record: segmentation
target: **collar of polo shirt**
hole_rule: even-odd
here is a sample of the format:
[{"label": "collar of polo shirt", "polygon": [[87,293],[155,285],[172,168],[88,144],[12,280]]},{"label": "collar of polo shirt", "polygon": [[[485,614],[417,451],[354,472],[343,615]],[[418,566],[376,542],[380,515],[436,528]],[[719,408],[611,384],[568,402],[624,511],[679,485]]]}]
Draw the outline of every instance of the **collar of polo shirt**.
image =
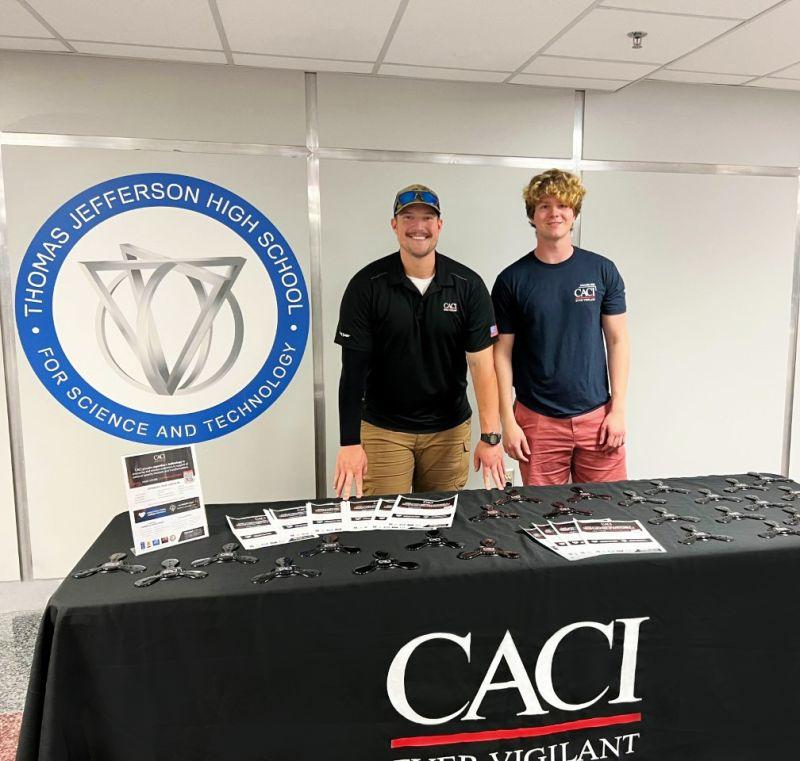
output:
[{"label": "collar of polo shirt", "polygon": [[[447,265],[447,260],[436,252],[434,276],[433,282],[441,286],[453,285],[452,275]],[[394,254],[388,276],[388,283],[392,285],[397,285],[408,282],[399,251]]]}]

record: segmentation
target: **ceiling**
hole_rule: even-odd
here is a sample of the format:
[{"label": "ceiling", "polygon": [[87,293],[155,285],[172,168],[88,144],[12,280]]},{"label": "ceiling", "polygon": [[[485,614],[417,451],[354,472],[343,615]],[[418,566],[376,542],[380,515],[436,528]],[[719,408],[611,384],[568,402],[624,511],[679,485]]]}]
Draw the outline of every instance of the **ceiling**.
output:
[{"label": "ceiling", "polygon": [[[473,2],[461,0],[134,0],[0,0],[0,49],[55,52],[76,55],[196,62],[223,65],[357,73],[381,76],[502,83],[615,91],[642,79],[800,90],[800,0],[501,0]],[[647,31],[641,50],[634,50],[628,32]]]}]

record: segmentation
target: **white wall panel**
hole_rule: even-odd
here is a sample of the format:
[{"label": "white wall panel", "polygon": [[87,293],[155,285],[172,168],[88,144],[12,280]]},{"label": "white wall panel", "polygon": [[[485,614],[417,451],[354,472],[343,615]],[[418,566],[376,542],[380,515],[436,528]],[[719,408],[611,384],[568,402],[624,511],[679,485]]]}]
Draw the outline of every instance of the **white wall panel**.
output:
[{"label": "white wall panel", "polygon": [[97,135],[268,143],[305,145],[304,73],[189,64],[116,60],[65,55],[61,56],[0,52],[0,130],[14,132]]},{"label": "white wall panel", "polygon": [[[441,198],[444,224],[437,249],[480,273],[490,290],[499,271],[534,247],[533,236],[525,215],[522,189],[534,172],[530,170],[432,165],[322,161],[321,166],[321,199],[323,222],[323,299],[326,425],[328,460],[328,484],[332,483],[332,475],[339,444],[338,383],[341,367],[341,350],[334,342],[340,302],[348,281],[363,266],[397,249],[397,240],[390,227],[392,201],[397,190],[413,182],[421,182],[435,189]],[[473,411],[473,440],[478,436],[477,408],[470,384],[470,401]],[[472,473],[468,485],[471,489],[482,486],[482,479]]]},{"label": "white wall panel", "polygon": [[681,476],[758,470],[779,472],[780,466],[789,324],[797,182],[793,179],[686,175],[588,173],[584,179],[589,191],[584,206],[582,246],[611,257],[617,264],[626,282],[632,346],[632,366],[628,411],[629,472],[633,478]]},{"label": "white wall panel", "polygon": [[685,85],[660,82],[640,82],[614,94],[587,93],[585,112],[584,158],[591,159],[795,166],[800,164],[800,142],[797,137],[800,126],[800,93],[755,91],[751,88],[739,88],[709,85]]},{"label": "white wall panel", "polygon": [[[135,172],[178,172],[212,181],[244,197],[267,216],[287,239],[308,279],[308,243],[306,169],[304,160],[163,154],[107,150],[12,148],[4,150],[9,231],[9,251],[14,278],[29,242],[47,217],[76,193],[103,180]],[[149,448],[96,430],[63,408],[39,382],[18,343],[20,385],[34,569],[36,578],[63,575],[112,516],[125,509],[120,456]],[[284,394],[259,417],[234,433],[197,445],[206,502],[261,501],[308,497],[314,490],[313,384],[309,343],[299,370]],[[86,353],[95,352],[102,367],[92,322],[76,307],[72,326],[68,318],[56,323],[60,344],[76,346],[85,330]],[[195,221],[180,242],[196,256],[230,253],[225,239],[221,245],[204,236],[214,231],[201,225],[206,216],[186,211]],[[245,336],[256,334],[270,321],[268,298],[264,302],[262,319],[250,299],[250,320],[245,309]],[[131,243],[158,250],[154,229],[143,223]],[[238,292],[254,287],[253,268],[234,285]],[[245,348],[230,373],[252,359]],[[98,235],[122,215],[99,225],[87,235]],[[119,258],[119,249],[110,242],[108,258]],[[181,398],[175,397],[167,403],[181,406]],[[66,264],[58,279],[69,275]],[[98,299],[89,289],[87,300]],[[135,406],[128,396],[121,400]]]},{"label": "white wall panel", "polygon": [[[9,434],[7,410],[5,401],[6,397],[6,390],[3,355],[0,351],[0,581],[19,580],[19,567],[17,549],[16,527]],[[2,326],[0,326],[0,337],[2,334]]]},{"label": "white wall panel", "polygon": [[327,147],[369,148],[395,150],[559,157],[571,157],[574,96],[572,91],[486,84],[374,78],[354,75],[319,74],[318,82],[320,145]]}]

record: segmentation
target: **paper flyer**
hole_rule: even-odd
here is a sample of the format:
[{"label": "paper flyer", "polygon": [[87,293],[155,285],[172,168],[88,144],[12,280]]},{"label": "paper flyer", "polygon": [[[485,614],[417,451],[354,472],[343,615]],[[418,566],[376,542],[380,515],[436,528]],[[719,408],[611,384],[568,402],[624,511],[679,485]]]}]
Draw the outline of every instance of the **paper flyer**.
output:
[{"label": "paper flyer", "polygon": [[126,456],[122,458],[126,496],[133,539],[132,551],[138,555],[175,545],[207,537],[209,533],[194,446],[187,446]]},{"label": "paper flyer", "polygon": [[312,528],[309,508],[308,503],[290,507],[276,508],[265,508],[264,512],[275,520],[280,529],[284,533],[287,542],[299,541],[316,537],[317,533]]},{"label": "paper flyer", "polygon": [[432,499],[398,496],[392,506],[388,528],[410,530],[426,530],[438,528],[447,528],[451,526],[455,515],[457,504],[458,494],[441,499]]},{"label": "paper flyer", "polygon": [[240,545],[246,550],[250,550],[282,544],[288,541],[274,520],[267,514],[256,515],[237,518],[226,516],[230,528]]}]

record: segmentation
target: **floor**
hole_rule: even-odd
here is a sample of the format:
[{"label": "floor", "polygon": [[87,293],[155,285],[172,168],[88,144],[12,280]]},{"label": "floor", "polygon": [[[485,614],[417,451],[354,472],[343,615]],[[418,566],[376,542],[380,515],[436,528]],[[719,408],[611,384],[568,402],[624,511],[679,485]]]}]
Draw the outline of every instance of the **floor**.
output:
[{"label": "floor", "polygon": [[46,580],[31,582],[0,582],[0,761],[15,761],[20,721],[26,693],[35,641],[42,612],[50,596],[61,580]]}]

